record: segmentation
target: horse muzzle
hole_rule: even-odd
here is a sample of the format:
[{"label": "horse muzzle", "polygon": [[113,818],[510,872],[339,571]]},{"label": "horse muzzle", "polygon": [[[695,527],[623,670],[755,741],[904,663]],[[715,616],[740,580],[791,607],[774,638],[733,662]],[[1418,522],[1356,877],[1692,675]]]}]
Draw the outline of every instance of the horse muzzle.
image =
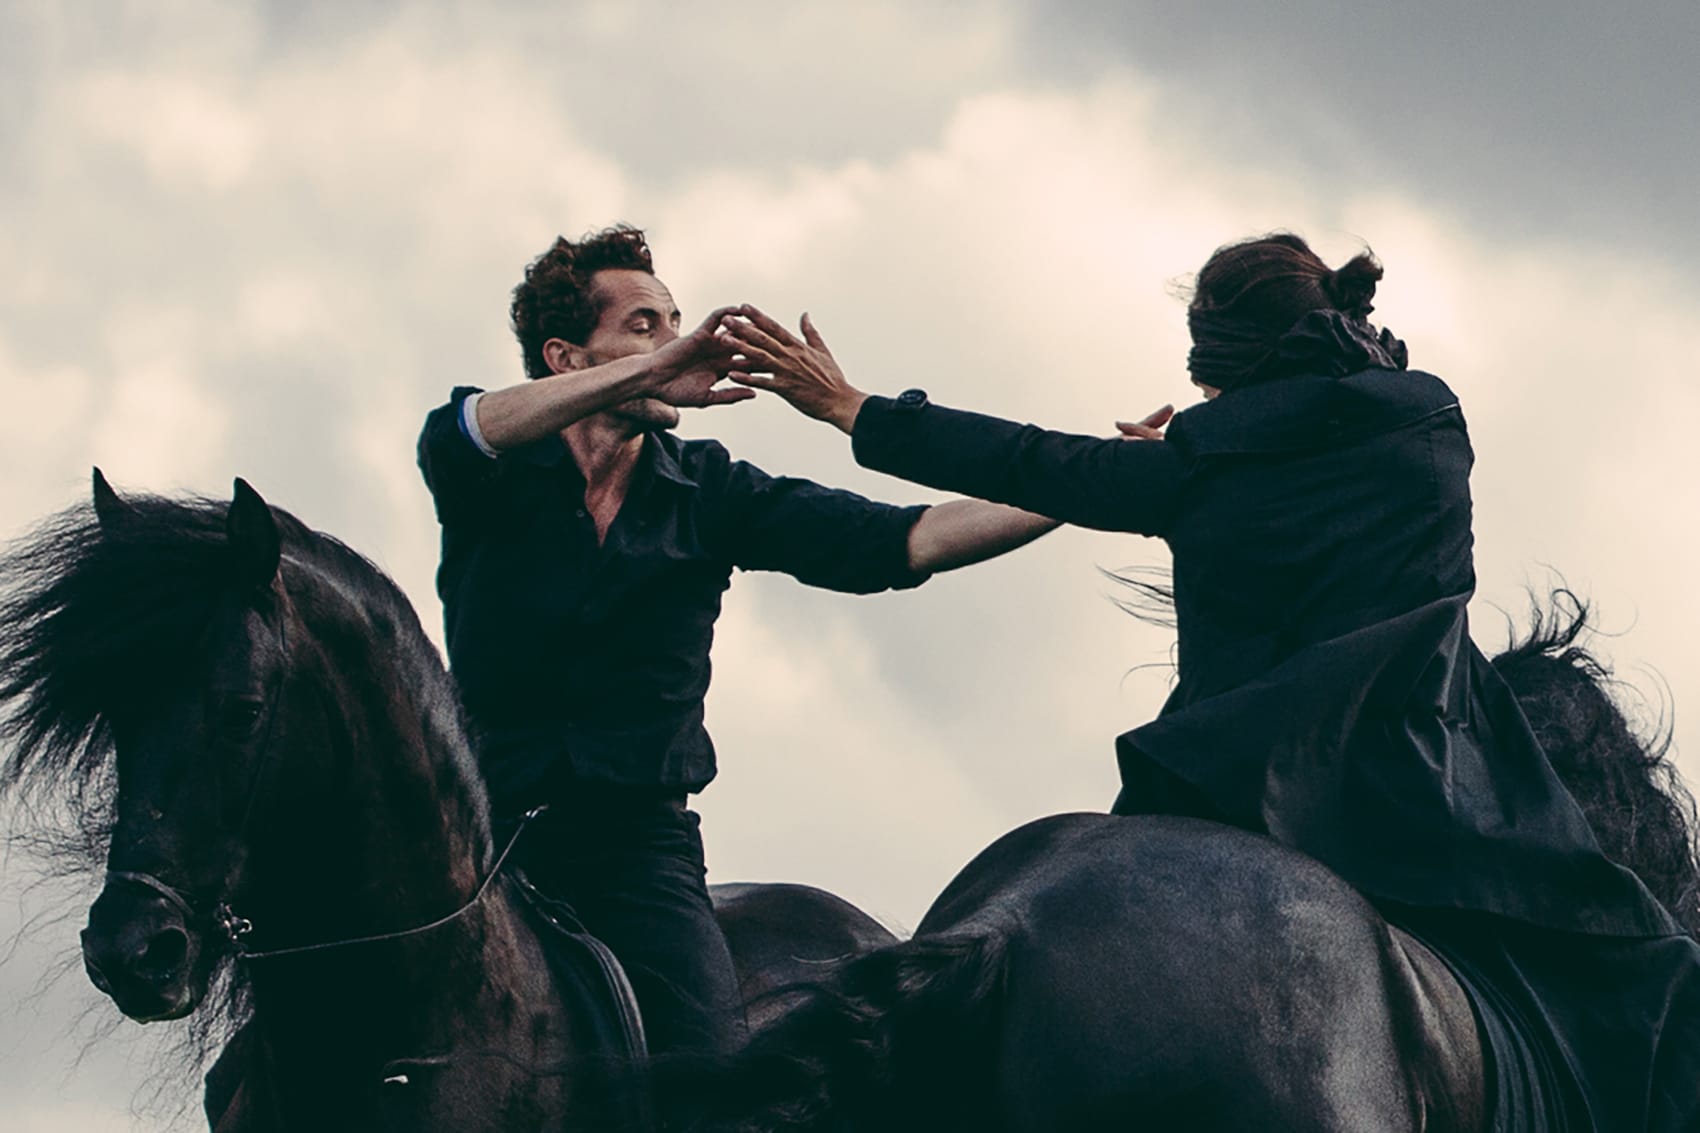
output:
[{"label": "horse muzzle", "polygon": [[204,978],[200,970],[201,944],[198,935],[190,930],[180,910],[167,901],[146,891],[108,885],[90,909],[89,923],[81,935],[85,968],[93,985],[109,996],[125,1015],[142,1023],[179,1018],[196,1009],[204,992]]}]

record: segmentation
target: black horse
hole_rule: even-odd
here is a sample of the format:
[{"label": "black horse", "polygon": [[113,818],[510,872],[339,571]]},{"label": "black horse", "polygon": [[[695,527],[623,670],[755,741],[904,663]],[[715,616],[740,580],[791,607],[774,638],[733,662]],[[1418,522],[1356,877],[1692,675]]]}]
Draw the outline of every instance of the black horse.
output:
[{"label": "black horse", "polygon": [[[1132,1130],[1471,1133],[1489,1128],[1494,1094],[1471,1000],[1450,965],[1316,862],[1263,837],[1195,819],[1074,814],[1040,819],[1004,837],[970,862],[933,905],[911,940],[851,961],[754,1037],[745,1052],[724,1063],[679,1068],[667,1085],[700,1116],[690,1129],[749,1133],[955,1130],[1060,1131]],[[1576,602],[1569,613],[1537,611],[1531,638],[1495,659],[1610,857],[1635,870],[1692,935],[1700,938],[1700,876],[1691,829],[1693,806],[1665,753],[1669,738],[1642,741],[1608,694],[1605,670],[1575,644],[1586,624],[1586,608]],[[1697,970],[1690,941],[1671,941],[1684,954],[1692,1015]],[[1525,1113],[1511,1128],[1547,1128]]]},{"label": "black horse", "polygon": [[[57,515],[0,561],[0,702],[10,704],[0,784],[47,808],[68,806],[77,845],[106,852],[107,879],[82,936],[86,971],[128,1017],[147,1022],[190,1016],[217,990],[226,1008],[195,1015],[207,1031],[236,1035],[208,1080],[208,1120],[219,1130],[496,1130],[602,1126],[644,1111],[621,1062],[639,1052],[625,988],[587,937],[577,971],[551,967],[523,881],[505,873],[454,688],[404,596],[376,567],[336,540],[312,531],[238,481],[233,503],[117,495],[96,471],[93,504]],[[739,886],[718,894],[746,992],[759,1001],[855,948],[894,941],[880,926],[838,898],[801,886]]]}]

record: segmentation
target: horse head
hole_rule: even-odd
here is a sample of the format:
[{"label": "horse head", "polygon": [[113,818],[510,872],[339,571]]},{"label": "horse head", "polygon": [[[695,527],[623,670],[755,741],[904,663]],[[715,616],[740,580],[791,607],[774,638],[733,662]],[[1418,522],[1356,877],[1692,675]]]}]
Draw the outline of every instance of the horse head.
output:
[{"label": "horse head", "polygon": [[[270,507],[246,482],[238,480],[224,522],[223,568],[202,572],[196,615],[171,628],[192,638],[171,652],[181,668],[113,690],[104,711],[110,726],[118,788],[105,887],[91,908],[81,947],[89,976],[128,1016],[144,1021],[182,1017],[199,1006],[216,963],[237,927],[229,910],[245,889],[256,822],[264,822],[285,720],[284,692],[289,661],[288,599],[278,579],[283,543]],[[138,537],[141,519],[95,471],[94,507],[104,536],[117,544]]]},{"label": "horse head", "polygon": [[568,1097],[560,1068],[572,1043],[546,959],[499,872],[485,794],[452,681],[401,589],[358,553],[268,504],[240,479],[230,501],[116,493],[96,471],[92,503],[62,511],[0,556],[0,742],[0,789],[38,822],[55,862],[107,870],[81,941],[87,973],[127,1016],[144,1021],[182,1018],[229,986],[234,1019],[265,1017],[263,1059],[254,1042],[231,1044],[229,1068],[309,1126],[329,1112],[362,1114],[363,1127],[387,1127],[374,1114],[429,1112],[433,1128],[495,1128],[518,1112],[558,1113]]}]

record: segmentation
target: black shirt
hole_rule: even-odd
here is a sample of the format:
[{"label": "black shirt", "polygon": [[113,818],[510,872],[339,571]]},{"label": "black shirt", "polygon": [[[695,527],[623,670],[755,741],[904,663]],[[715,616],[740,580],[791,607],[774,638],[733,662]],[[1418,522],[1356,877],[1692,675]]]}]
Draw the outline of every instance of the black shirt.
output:
[{"label": "black shirt", "polygon": [[714,778],[715,754],[702,720],[713,628],[733,568],[783,571],[810,585],[854,593],[912,587],[925,579],[908,569],[907,534],[925,507],[894,507],[800,479],[771,477],[711,440],[684,440],[661,430],[648,434],[626,498],[601,545],[584,504],[585,480],[558,436],[490,458],[464,432],[461,403],[477,390],[463,386],[426,418],[419,442],[419,462],[442,526],[442,555],[437,582],[444,609],[449,660],[480,743],[480,754],[499,816],[549,799],[574,779],[696,792]]}]

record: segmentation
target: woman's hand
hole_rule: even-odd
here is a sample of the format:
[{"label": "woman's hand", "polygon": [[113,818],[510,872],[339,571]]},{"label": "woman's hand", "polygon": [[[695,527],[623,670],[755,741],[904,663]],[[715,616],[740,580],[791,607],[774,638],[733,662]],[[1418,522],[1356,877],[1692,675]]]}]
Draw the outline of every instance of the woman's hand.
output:
[{"label": "woman's hand", "polygon": [[800,319],[801,341],[759,309],[745,305],[721,320],[719,338],[739,356],[728,376],[740,384],[776,393],[805,415],[830,423],[849,435],[866,394],[849,385],[829,349],[807,314]]},{"label": "woman's hand", "polygon": [[1116,426],[1122,440],[1164,440],[1163,429],[1175,413],[1173,405],[1166,405],[1137,422],[1116,421]]}]

